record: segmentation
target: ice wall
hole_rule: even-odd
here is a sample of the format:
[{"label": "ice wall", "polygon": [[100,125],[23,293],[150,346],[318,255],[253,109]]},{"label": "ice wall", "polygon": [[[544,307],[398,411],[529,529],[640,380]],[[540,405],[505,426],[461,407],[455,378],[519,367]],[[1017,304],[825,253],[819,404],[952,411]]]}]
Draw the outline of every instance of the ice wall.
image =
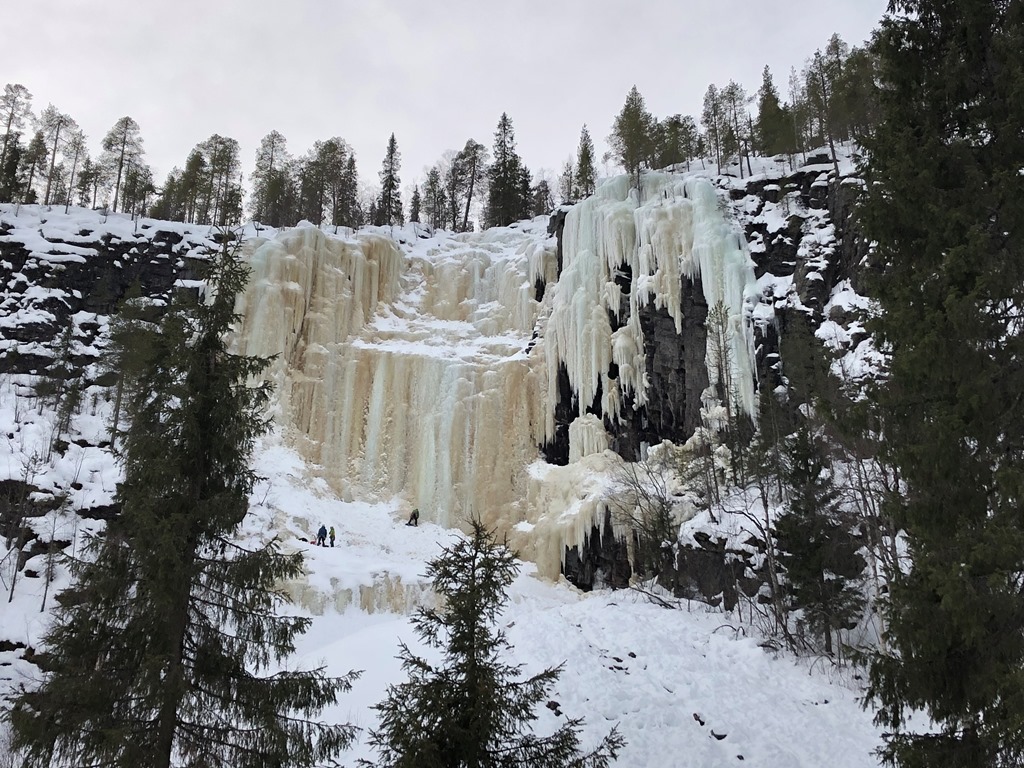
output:
[{"label": "ice wall", "polygon": [[[574,207],[567,216],[563,236],[563,271],[554,293],[545,341],[548,387],[553,392],[560,363],[566,366],[571,386],[578,395],[581,416],[600,390],[602,412],[611,419],[619,417],[624,393],[631,392],[638,407],[646,403],[647,385],[643,334],[638,310],[648,304],[664,309],[675,319],[677,332],[682,332],[681,279],[700,280],[709,308],[721,303],[725,310],[728,361],[719,361],[710,343],[707,357],[710,379],[716,381],[719,364],[729,362],[738,407],[755,416],[753,335],[749,318],[758,299],[751,258],[742,235],[726,220],[713,187],[706,179],[647,172],[640,191],[629,186],[630,176],[618,177],[602,184],[594,195]],[[615,281],[616,273],[625,270],[631,275],[628,296],[628,318],[620,317],[622,292]],[[549,411],[545,434],[548,439],[554,434],[554,415]],[[610,361],[618,366],[618,379],[609,378]],[[611,317],[623,324],[613,332]]]},{"label": "ice wall", "polygon": [[[422,519],[455,526],[473,514],[515,537],[512,542],[539,561],[542,572],[556,575],[564,546],[580,545],[606,507],[594,477],[615,464],[603,420],[587,410],[600,390],[604,420],[621,417],[627,391],[638,408],[645,403],[648,387],[640,309],[649,304],[666,310],[682,331],[681,281],[700,278],[708,305],[724,304],[737,407],[753,415],[755,407],[750,313],[756,300],[752,264],[742,238],[720,210],[715,190],[706,180],[650,173],[638,193],[625,177],[610,180],[567,214],[563,239],[563,270],[556,276],[554,243],[541,224],[419,239],[407,230],[400,244],[385,230],[341,239],[306,226],[247,244],[254,279],[238,308],[244,319],[237,343],[246,354],[278,355],[270,373],[278,392],[278,415],[291,442],[344,499],[400,500],[402,508],[420,507]],[[571,467],[537,472],[538,445],[554,435],[558,371],[564,365],[578,402],[569,433]],[[535,300],[536,281],[546,283],[543,302]],[[616,283],[618,273],[629,273],[628,290]],[[722,363],[709,351],[710,370]]]},{"label": "ice wall", "polygon": [[[556,392],[559,369],[564,364],[576,401],[576,417],[569,426],[569,456],[573,465],[607,449],[609,441],[601,420],[587,412],[599,392],[603,417],[612,422],[623,417],[624,394],[631,393],[636,408],[646,404],[649,385],[639,311],[648,304],[664,310],[675,320],[677,333],[682,331],[681,281],[699,279],[708,307],[722,306],[724,360],[710,334],[705,360],[711,382],[730,380],[734,410],[756,417],[755,366],[751,317],[759,299],[751,260],[744,237],[723,212],[712,184],[707,179],[646,172],[641,189],[631,188],[629,176],[612,179],[599,186],[596,194],[578,204],[567,214],[563,234],[563,271],[551,293],[551,306],[542,343],[547,392]],[[581,478],[590,474],[580,469],[532,474],[530,535],[546,539],[531,546],[544,573],[557,573],[552,553],[562,557],[565,546],[581,546],[595,524],[600,528],[607,505]],[[723,409],[713,388],[701,397],[710,419]],[[555,436],[554,411],[546,410],[544,440]],[[628,293],[615,281],[618,275],[629,275]],[[610,376],[612,361],[617,366],[617,378]]]},{"label": "ice wall", "polygon": [[249,354],[278,355],[271,372],[278,393],[279,415],[294,445],[342,497],[385,500],[400,496],[405,506],[419,506],[423,519],[452,526],[475,512],[493,521],[517,506],[525,480],[521,469],[536,457],[536,425],[542,422],[544,403],[527,353],[539,312],[530,275],[553,275],[554,251],[546,238],[510,230],[418,241],[404,247],[380,233],[339,239],[307,226],[248,243],[253,279],[237,310],[245,317],[237,339],[240,349]]}]

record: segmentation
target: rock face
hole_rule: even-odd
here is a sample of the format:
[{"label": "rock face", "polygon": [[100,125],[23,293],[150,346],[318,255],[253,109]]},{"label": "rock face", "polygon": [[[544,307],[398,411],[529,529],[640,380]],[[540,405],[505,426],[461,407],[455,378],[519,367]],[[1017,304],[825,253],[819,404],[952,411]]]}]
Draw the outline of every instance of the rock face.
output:
[{"label": "rock face", "polygon": [[[164,231],[154,223],[137,226],[129,220],[111,221],[111,231],[80,228],[68,233],[67,224],[76,221],[54,214],[50,222],[44,209],[35,212],[26,207],[17,215],[4,216],[0,223],[0,315],[4,321],[0,328],[0,373],[47,373],[55,358],[52,353],[61,335],[73,326],[78,350],[91,348],[106,317],[114,313],[131,286],[138,284],[140,295],[156,299],[167,296],[176,281],[196,278],[196,258],[216,244],[197,232]],[[74,368],[81,373],[93,359],[85,353],[72,360]],[[61,227],[47,227],[55,220]]]},{"label": "rock face", "polygon": [[[8,469],[16,476],[0,481],[0,534],[19,551],[20,566],[35,554],[62,549],[66,541],[40,542],[31,521],[62,508],[73,508],[80,519],[105,520],[117,515],[119,509],[110,497],[75,496],[83,489],[77,473],[98,472],[97,455],[110,452],[109,434],[103,422],[87,437],[41,430],[32,413],[45,409],[96,412],[96,402],[110,398],[118,374],[99,364],[111,317],[134,285],[146,300],[155,319],[173,289],[195,279],[199,263],[217,244],[204,228],[148,221],[137,222],[127,217],[79,210],[68,214],[38,206],[0,205],[0,369],[13,399],[9,403],[12,419],[5,428],[8,443],[21,446],[23,466]],[[45,483],[36,478],[36,468],[52,456],[70,457],[71,471],[49,473]],[[26,577],[39,575],[28,569]]]},{"label": "rock face", "polygon": [[684,281],[681,293],[683,310],[683,332],[677,335],[674,320],[664,309],[646,306],[639,313],[644,335],[644,348],[650,385],[647,404],[639,409],[627,408],[628,418],[625,423],[611,425],[612,449],[631,462],[640,459],[641,446],[658,444],[665,439],[679,444],[685,442],[700,424],[701,393],[709,386],[708,375],[704,361],[707,334],[706,323],[708,308],[699,282]]},{"label": "rock face", "polygon": [[[832,295],[844,281],[855,289],[861,284],[859,270],[869,247],[856,222],[856,205],[862,183],[854,177],[836,178],[829,157],[812,157],[804,167],[771,177],[757,176],[743,183],[736,180],[722,193],[745,232],[763,295],[755,324],[755,346],[758,382],[773,388],[784,380],[780,340],[797,322],[817,331],[827,320],[850,330],[832,350],[836,358],[866,339],[857,325],[858,315],[830,302]],[[611,448],[626,460],[637,460],[644,446],[667,440],[682,445],[700,425],[701,394],[709,384],[705,362],[707,307],[699,284],[684,280],[681,296],[684,320],[680,334],[666,311],[647,306],[641,309],[650,400],[644,408],[624,407],[625,423],[604,424],[612,436]],[[754,597],[761,582],[755,566],[754,545],[731,549],[724,539],[703,534],[688,543],[682,543],[672,563],[661,572],[660,584],[675,595],[733,607],[741,593]],[[613,545],[595,528],[585,548],[566,549],[564,576],[581,589],[618,582],[626,570],[615,562]],[[542,447],[549,462],[562,463],[568,459],[568,439]],[[559,390],[565,406],[556,411],[566,426],[575,406],[567,380]],[[556,235],[565,216],[551,218]]]},{"label": "rock face", "polygon": [[628,586],[632,571],[629,559],[626,542],[616,537],[612,528],[610,513],[606,513],[602,528],[593,525],[585,547],[567,547],[563,567],[563,574],[571,583],[584,589],[591,589],[597,586],[616,588],[624,588]]}]

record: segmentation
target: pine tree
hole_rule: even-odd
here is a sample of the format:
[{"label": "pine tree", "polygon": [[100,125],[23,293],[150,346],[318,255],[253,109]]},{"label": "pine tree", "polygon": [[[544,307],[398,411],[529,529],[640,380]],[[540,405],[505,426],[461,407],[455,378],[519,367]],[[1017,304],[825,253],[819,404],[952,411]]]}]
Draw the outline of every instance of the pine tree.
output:
[{"label": "pine tree", "polygon": [[438,167],[442,172],[444,207],[443,222],[454,232],[458,232],[461,228],[462,201],[465,196],[468,185],[465,168],[457,152],[447,151]]},{"label": "pine tree", "polygon": [[31,105],[32,95],[22,84],[5,84],[3,93],[0,97],[0,122],[3,126],[4,132],[2,149],[0,149],[0,168],[6,167],[8,157],[11,146],[15,144],[26,119],[31,115]]},{"label": "pine tree", "polygon": [[315,145],[296,163],[296,179],[298,190],[298,205],[297,218],[311,223],[319,227],[323,223],[327,198],[326,194],[325,169]]},{"label": "pine tree", "polygon": [[[870,139],[865,225],[868,238],[878,243],[871,258],[878,277],[873,286],[883,310],[874,327],[891,360],[879,402],[884,419],[886,452],[902,472],[903,488],[889,503],[909,547],[911,567],[890,583],[887,650],[871,659],[869,697],[879,707],[876,720],[888,733],[884,759],[898,766],[1011,766],[1024,762],[1024,699],[1020,696],[1024,651],[1024,413],[1018,405],[1024,377],[1020,308],[1024,305],[1024,138],[1024,3],[1019,0],[895,0],[878,36],[880,120]],[[911,710],[924,710],[937,727],[919,733],[906,717]]]},{"label": "pine tree", "polygon": [[477,521],[472,522],[472,534],[446,549],[427,566],[427,574],[446,608],[442,611],[421,609],[412,620],[418,634],[428,644],[443,651],[443,662],[436,667],[402,645],[400,657],[410,681],[389,687],[387,699],[376,707],[380,714],[380,727],[370,736],[382,759],[375,765],[387,768],[553,768],[564,766],[603,768],[613,760],[624,742],[615,728],[592,753],[582,754],[579,743],[580,719],[570,719],[550,736],[536,736],[528,731],[536,709],[560,674],[560,668],[549,668],[529,678],[519,679],[519,668],[502,660],[509,647],[505,634],[494,626],[518,567],[514,555]]},{"label": "pine tree", "polygon": [[748,99],[745,89],[737,82],[730,80],[727,86],[721,91],[721,95],[725,118],[729,128],[727,135],[731,137],[731,142],[727,148],[724,147],[724,154],[728,156],[735,152],[738,162],[740,178],[743,178],[743,156],[747,158],[748,171],[750,170],[748,125],[749,121],[746,109]]},{"label": "pine tree", "polygon": [[473,139],[469,139],[462,150],[458,154],[454,162],[458,164],[461,170],[462,186],[465,190],[465,203],[460,231],[469,231],[469,214],[474,192],[487,177],[487,165],[488,153],[486,147]]},{"label": "pine tree", "polygon": [[791,68],[788,83],[788,111],[791,119],[792,143],[792,154],[801,153],[805,159],[810,133],[809,125],[811,121],[811,109],[808,103],[807,94],[804,82],[797,73],[795,68]]},{"label": "pine tree", "polygon": [[142,142],[139,125],[129,115],[119,119],[103,138],[102,147],[104,151],[100,162],[107,167],[109,176],[114,179],[114,193],[112,209],[115,213],[118,209],[120,190],[126,163],[130,157],[141,157],[143,153]]},{"label": "pine tree", "polygon": [[195,149],[202,157],[204,174],[197,180],[197,204],[194,220],[199,223],[223,227],[238,223],[241,212],[238,205],[241,195],[240,149],[237,140],[214,133],[206,140],[197,145]]},{"label": "pine tree", "polygon": [[310,620],[277,614],[285,598],[279,584],[302,573],[302,554],[284,555],[274,539],[253,550],[235,544],[234,536],[247,511],[255,476],[247,463],[256,438],[267,428],[262,412],[268,397],[267,385],[252,387],[246,382],[265,368],[267,360],[232,355],[225,334],[236,321],[234,298],[247,282],[247,270],[228,246],[212,261],[208,281],[216,289],[211,302],[196,302],[177,297],[158,328],[145,338],[147,363],[142,365],[129,402],[130,424],[123,447],[124,478],[116,493],[121,515],[108,523],[106,534],[89,539],[87,557],[75,565],[75,582],[64,594],[47,639],[48,670],[40,689],[21,694],[10,716],[16,743],[32,764],[102,765],[114,768],[168,768],[172,765],[249,767],[321,765],[350,743],[352,728],[315,723],[307,718],[333,702],[349,680],[326,678],[322,671],[277,671]]},{"label": "pine tree", "polygon": [[319,164],[321,168],[324,193],[326,215],[331,224],[339,225],[344,213],[345,177],[347,165],[347,157],[350,151],[346,142],[340,137],[335,136],[325,141],[316,143],[315,148]]},{"label": "pine tree", "polygon": [[573,195],[574,199],[582,199],[593,194],[596,186],[595,155],[594,145],[585,123],[581,130],[575,165],[575,190]]},{"label": "pine tree", "polygon": [[380,226],[386,226],[403,223],[404,219],[400,191],[400,179],[399,175],[401,158],[393,132],[389,139],[380,174],[381,191],[376,206],[376,216],[373,223]]},{"label": "pine tree", "polygon": [[836,74],[834,63],[831,59],[825,57],[819,49],[807,63],[804,70],[805,87],[809,105],[815,115],[820,136],[828,143],[835,173],[838,177],[839,171],[835,143],[835,119],[833,98]]},{"label": "pine tree", "polygon": [[287,149],[287,141],[283,135],[275,130],[264,136],[256,153],[255,168],[251,177],[251,191],[250,212],[254,220],[276,227],[295,224],[288,215],[286,202],[291,181],[289,175],[292,159]]},{"label": "pine tree", "polygon": [[54,170],[57,164],[57,153],[61,146],[61,140],[65,138],[65,144],[69,133],[76,131],[78,126],[70,116],[62,113],[50,103],[39,116],[39,124],[50,147],[50,158],[48,170],[46,174],[47,182],[43,197],[43,205],[49,205],[56,201],[51,198],[52,185],[55,179]]},{"label": "pine tree", "polygon": [[878,113],[877,58],[870,47],[853,47],[845,61],[840,75],[836,83],[835,99],[841,106],[842,113],[847,123],[847,133],[856,141],[860,141],[871,134],[879,121]]},{"label": "pine tree", "polygon": [[127,166],[122,191],[121,207],[123,211],[135,215],[144,215],[151,197],[156,190],[153,181],[151,168],[145,163],[132,158]]},{"label": "pine tree", "polygon": [[628,174],[634,178],[634,186],[640,188],[640,170],[648,165],[653,144],[652,139],[653,117],[647,110],[642,96],[634,84],[628,94],[623,108],[614,120],[612,133],[608,138],[612,156],[616,158]]},{"label": "pine tree", "polygon": [[65,213],[67,213],[72,202],[73,194],[76,188],[76,174],[79,170],[80,164],[89,161],[86,145],[86,138],[82,130],[74,130],[69,137],[66,150],[71,158],[71,167],[65,197]]}]

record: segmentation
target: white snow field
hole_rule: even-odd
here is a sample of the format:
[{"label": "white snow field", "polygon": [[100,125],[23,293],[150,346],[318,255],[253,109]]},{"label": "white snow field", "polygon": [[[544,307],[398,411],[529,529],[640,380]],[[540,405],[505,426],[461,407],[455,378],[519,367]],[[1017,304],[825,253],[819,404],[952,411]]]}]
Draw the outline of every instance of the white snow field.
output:
[{"label": "white snow field", "polygon": [[[853,670],[764,650],[735,617],[693,601],[674,611],[653,605],[633,590],[582,593],[569,584],[538,578],[534,564],[524,562],[501,621],[512,644],[512,656],[527,675],[550,665],[564,664],[562,675],[548,698],[559,704],[560,717],[585,717],[584,746],[592,746],[616,723],[627,742],[617,764],[629,768],[756,766],[764,768],[863,768],[879,765],[872,753],[881,737],[857,699],[860,689]],[[240,539],[255,542],[273,534],[306,554],[307,578],[288,587],[296,601],[291,612],[313,618],[288,666],[296,669],[323,666],[332,674],[363,671],[352,690],[322,716],[325,721],[353,723],[364,730],[342,763],[353,766],[357,758],[375,759],[366,737],[376,722],[373,706],[385,697],[387,685],[404,680],[396,655],[401,641],[431,659],[437,652],[422,647],[407,618],[418,605],[432,605],[432,594],[423,577],[426,562],[460,534],[427,521],[410,528],[400,501],[374,504],[341,501],[322,480],[311,475],[303,460],[274,433],[261,442],[255,462],[263,477]],[[40,611],[44,580],[25,577],[18,582],[13,603],[0,602],[0,623],[7,639],[37,648],[50,613]],[[0,653],[0,684],[5,692],[38,680],[38,670],[9,651]],[[337,546],[321,548],[307,542],[321,523],[336,528]],[[537,730],[554,730],[560,718],[542,706]],[[67,537],[72,519],[39,520]],[[60,567],[49,597],[68,582]],[[44,570],[44,555],[30,559],[28,569]],[[93,467],[101,475],[114,467]]]}]

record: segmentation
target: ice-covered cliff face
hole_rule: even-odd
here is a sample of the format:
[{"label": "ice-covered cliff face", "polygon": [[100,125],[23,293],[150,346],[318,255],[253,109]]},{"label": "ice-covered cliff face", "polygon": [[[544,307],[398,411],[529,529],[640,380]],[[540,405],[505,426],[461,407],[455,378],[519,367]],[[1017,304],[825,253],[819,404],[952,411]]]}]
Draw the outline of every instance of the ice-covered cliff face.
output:
[{"label": "ice-covered cliff face", "polygon": [[474,513],[493,519],[513,505],[522,483],[522,468],[536,456],[535,436],[544,401],[527,353],[541,307],[534,298],[531,276],[549,274],[554,255],[542,232],[507,229],[472,235],[434,237],[403,246],[382,234],[362,234],[350,239],[333,238],[313,228],[299,228],[248,244],[253,272],[251,287],[238,306],[244,318],[238,344],[246,353],[279,356],[272,370],[280,400],[279,417],[294,438],[298,448],[343,497],[390,499],[398,495],[421,510],[423,519],[450,526]]},{"label": "ice-covered cliff face", "polygon": [[[418,239],[407,229],[398,243],[385,231],[341,239],[304,226],[246,245],[253,272],[251,287],[238,305],[245,320],[237,338],[241,352],[278,356],[272,370],[279,396],[279,418],[296,446],[344,498],[402,499],[428,520],[454,526],[471,514],[522,537],[522,546],[555,573],[565,545],[579,545],[603,507],[595,498],[583,504],[578,471],[527,470],[539,460],[538,446],[554,435],[559,371],[563,368],[575,397],[569,435],[571,462],[592,462],[611,445],[606,428],[624,416],[624,408],[644,408],[649,387],[639,309],[650,303],[672,315],[681,333],[680,295],[684,282],[699,279],[707,304],[725,307],[723,334],[730,350],[724,362],[710,345],[705,359],[714,383],[719,365],[731,366],[737,405],[752,416],[755,406],[750,314],[756,301],[752,266],[743,238],[722,213],[715,191],[706,180],[647,173],[641,192],[630,190],[627,177],[610,180],[594,196],[571,209],[565,222],[562,274],[557,274],[555,245],[542,220],[518,227]],[[537,300],[536,284],[544,283],[543,299]]]},{"label": "ice-covered cliff face", "polygon": [[[640,308],[648,304],[664,310],[674,319],[677,334],[683,331],[681,292],[685,281],[700,281],[707,306],[724,309],[719,337],[725,342],[725,360],[721,359],[723,346],[709,343],[705,360],[712,384],[720,379],[720,368],[728,364],[739,406],[751,416],[755,415],[753,345],[750,318],[758,299],[751,260],[741,233],[726,220],[713,187],[706,179],[648,172],[639,191],[630,188],[627,175],[609,181],[567,214],[564,231],[564,266],[553,295],[550,323],[544,338],[549,385],[553,390],[560,362],[565,365],[571,385],[581,405],[581,417],[600,393],[600,412],[613,421],[622,415],[623,395],[629,393],[633,407],[642,409],[648,397],[647,367]],[[575,458],[590,451],[574,446],[569,455]],[[550,411],[545,434],[550,439],[554,427]],[[624,297],[622,287],[624,275],[629,280]]]}]

